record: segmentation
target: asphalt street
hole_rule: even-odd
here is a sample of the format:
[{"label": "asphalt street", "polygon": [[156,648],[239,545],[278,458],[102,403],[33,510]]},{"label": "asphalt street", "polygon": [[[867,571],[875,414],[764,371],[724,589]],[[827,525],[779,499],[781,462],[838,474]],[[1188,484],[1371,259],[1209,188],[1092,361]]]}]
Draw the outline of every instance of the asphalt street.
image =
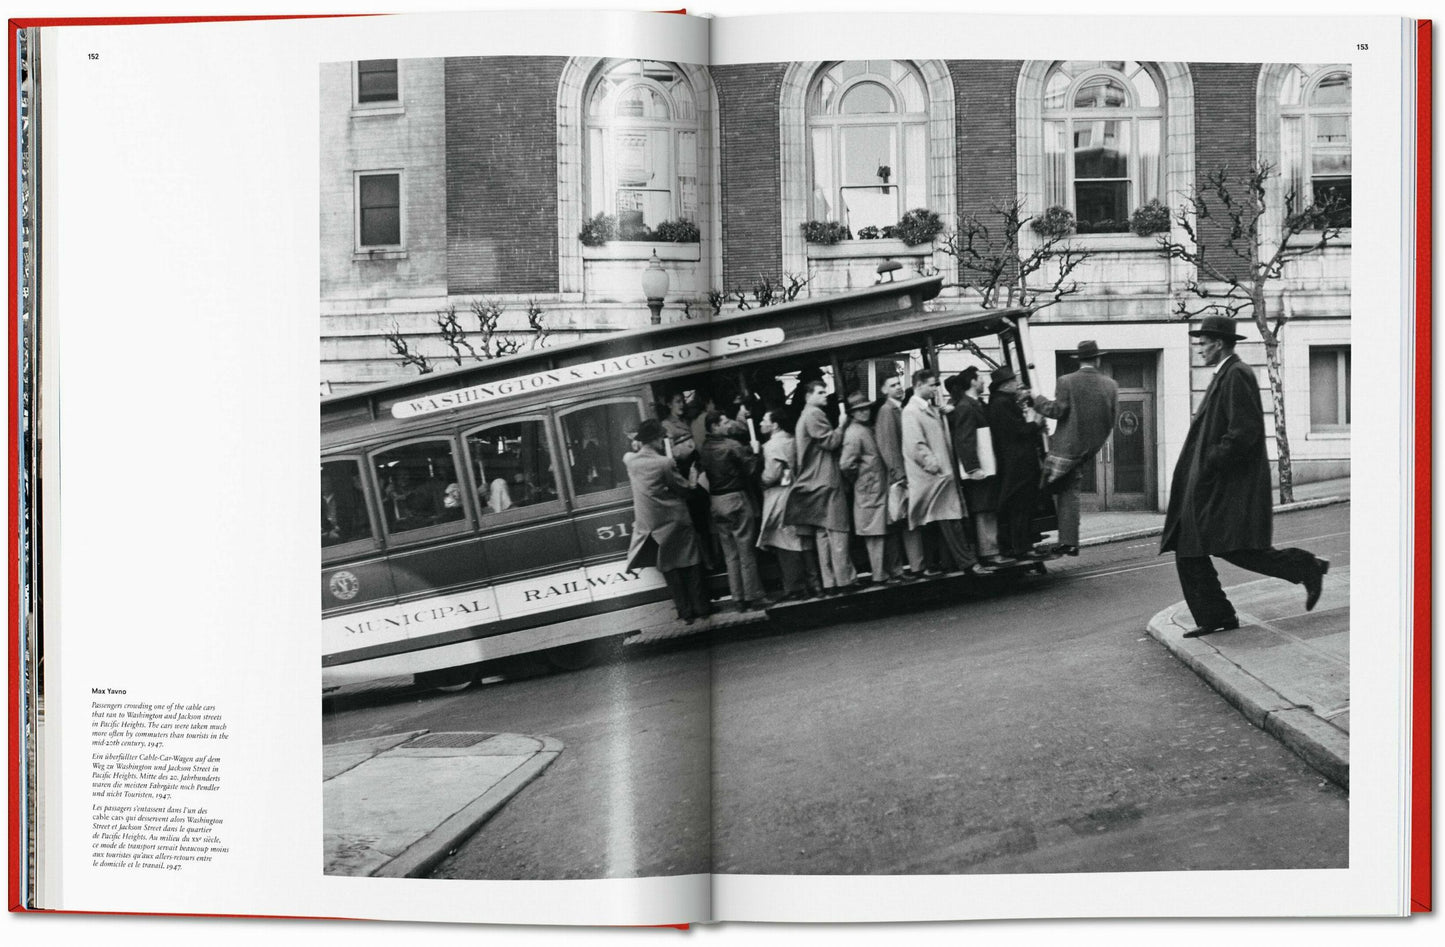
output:
[{"label": "asphalt street", "polygon": [[[985,594],[908,614],[870,615],[805,632],[758,625],[710,644],[694,638],[626,649],[628,658],[568,674],[536,671],[454,695],[396,689],[329,706],[323,723],[326,743],[415,729],[502,731],[560,737],[567,748],[552,766],[434,871],[436,877],[505,879],[625,877],[717,871],[747,873],[966,873],[1345,867],[1348,862],[1348,796],[1246,720],[1144,632],[1151,615],[1181,598],[1171,556],[1156,556],[1157,538],[1090,548],[1041,577],[992,584]],[[1276,545],[1300,545],[1347,566],[1349,506],[1341,505],[1277,516]],[[1259,578],[1220,562],[1225,586]]]}]

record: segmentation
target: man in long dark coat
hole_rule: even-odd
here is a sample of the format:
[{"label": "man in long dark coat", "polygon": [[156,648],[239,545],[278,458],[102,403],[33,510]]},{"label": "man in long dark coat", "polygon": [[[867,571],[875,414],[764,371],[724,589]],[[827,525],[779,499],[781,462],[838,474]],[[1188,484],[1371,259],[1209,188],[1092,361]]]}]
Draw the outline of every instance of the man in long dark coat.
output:
[{"label": "man in long dark coat", "polygon": [[1245,337],[1237,335],[1233,318],[1208,315],[1199,329],[1191,331],[1204,366],[1215,366],[1214,375],[1193,420],[1175,468],[1160,552],[1174,551],[1182,589],[1196,625],[1185,637],[1194,637],[1239,627],[1238,617],[1221,586],[1210,556],[1218,556],[1239,567],[1306,586],[1306,611],[1317,604],[1330,562],[1299,548],[1272,548],[1272,512],[1269,470],[1259,386],[1253,370],[1234,353],[1235,343]]},{"label": "man in long dark coat", "polygon": [[988,416],[998,467],[999,488],[998,511],[1000,553],[1006,557],[1034,560],[1041,558],[1033,549],[1032,517],[1039,496],[1040,462],[1039,455],[1042,423],[1026,421],[1022,406],[1017,399],[1019,380],[1012,370],[1005,366],[994,370],[991,374]]},{"label": "man in long dark coat", "polygon": [[[960,486],[974,531],[974,541],[982,563],[993,566],[1013,564],[1014,560],[999,557],[997,510],[999,486],[996,467],[992,463],[992,444],[987,408],[981,399],[985,384],[976,366],[970,366],[949,380],[953,383],[954,409],[949,418],[954,450],[960,470]],[[988,437],[988,455],[994,472],[985,476],[980,448],[980,437]]]}]

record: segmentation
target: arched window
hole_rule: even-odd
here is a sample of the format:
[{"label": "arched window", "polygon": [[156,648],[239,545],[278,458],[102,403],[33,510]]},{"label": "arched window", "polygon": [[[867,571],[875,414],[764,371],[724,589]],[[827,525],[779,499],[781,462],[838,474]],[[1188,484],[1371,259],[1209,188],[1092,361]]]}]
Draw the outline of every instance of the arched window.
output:
[{"label": "arched window", "polygon": [[810,220],[842,222],[855,237],[864,227],[882,228],[896,224],[906,210],[928,206],[928,96],[925,82],[915,66],[900,61],[842,61],[821,71],[809,90],[806,103],[810,158]]},{"label": "arched window", "polygon": [[1076,215],[1078,233],[1127,232],[1132,211],[1151,199],[1163,197],[1165,122],[1166,111],[1160,78],[1146,64],[1129,61],[1066,61],[1052,64],[1043,82],[1043,105],[1044,207],[1064,206]]},{"label": "arched window", "polygon": [[1351,174],[1351,74],[1346,67],[1291,64],[1282,78],[1278,95],[1280,126],[1280,146],[1279,163],[1283,195],[1295,194],[1295,210],[1332,198],[1342,204],[1342,211],[1335,219],[1340,226],[1350,226]]},{"label": "arched window", "polygon": [[629,59],[603,61],[586,96],[587,213],[615,215],[620,238],[636,239],[666,220],[697,220],[699,183],[698,110],[694,91],[682,69],[675,64],[646,60]]}]

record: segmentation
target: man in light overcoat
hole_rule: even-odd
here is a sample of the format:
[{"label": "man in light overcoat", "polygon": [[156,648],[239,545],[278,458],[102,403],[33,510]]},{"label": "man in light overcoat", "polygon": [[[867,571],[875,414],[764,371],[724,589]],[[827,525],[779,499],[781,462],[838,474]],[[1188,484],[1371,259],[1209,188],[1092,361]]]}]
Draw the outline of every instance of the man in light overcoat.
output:
[{"label": "man in light overcoat", "polygon": [[1174,551],[1181,585],[1196,627],[1185,633],[1185,638],[1239,628],[1239,619],[1222,588],[1210,556],[1217,556],[1239,567],[1306,586],[1306,611],[1317,604],[1330,562],[1299,548],[1273,549],[1270,474],[1259,385],[1252,369],[1233,351],[1240,336],[1231,317],[1207,315],[1199,329],[1191,330],[1202,364],[1215,367],[1213,376],[1192,422],[1175,468],[1160,552]]},{"label": "man in light overcoat", "polygon": [[935,402],[938,386],[938,372],[924,368],[913,376],[914,395],[902,410],[902,439],[909,493],[909,524],[916,529],[933,523],[954,570],[979,573],[976,554],[963,529],[964,511],[955,473],[949,431]]},{"label": "man in light overcoat", "polygon": [[[890,492],[895,492],[901,486],[905,494],[907,489],[906,467],[902,449],[902,404],[904,388],[901,376],[893,375],[883,380],[880,385],[882,400],[875,422],[875,437],[881,458],[886,469]],[[905,516],[901,522],[891,523],[885,541],[885,566],[889,575],[910,582],[920,577],[926,569],[922,533],[912,527]],[[906,553],[908,568],[904,569],[902,561]]]}]

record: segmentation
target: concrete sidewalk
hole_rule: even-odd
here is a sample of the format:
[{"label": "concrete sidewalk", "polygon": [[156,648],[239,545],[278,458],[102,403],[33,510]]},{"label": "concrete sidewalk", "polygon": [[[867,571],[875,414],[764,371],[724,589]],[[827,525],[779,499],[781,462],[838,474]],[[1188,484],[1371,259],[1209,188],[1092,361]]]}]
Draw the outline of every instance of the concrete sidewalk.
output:
[{"label": "concrete sidewalk", "polygon": [[422,875],[467,838],[562,752],[563,744],[555,738],[474,732],[434,733],[422,730],[323,746],[324,845],[326,874],[383,877],[414,877]]},{"label": "concrete sidewalk", "polygon": [[1323,594],[1314,611],[1305,613],[1303,588],[1270,578],[1234,586],[1227,590],[1240,620],[1240,628],[1186,640],[1182,634],[1196,625],[1183,601],[1163,610],[1150,620],[1148,631],[1258,727],[1271,734],[1325,776],[1347,790],[1349,785],[1350,636],[1349,621],[1350,568],[1337,566],[1324,577]]},{"label": "concrete sidewalk", "polygon": [[[1084,512],[1081,516],[1080,546],[1089,546],[1161,534],[1165,515],[1158,512],[1109,512]],[[1350,496],[1350,478],[1343,478],[1296,485],[1294,492],[1295,503],[1274,506],[1276,513],[1327,505],[1347,501]]]}]

